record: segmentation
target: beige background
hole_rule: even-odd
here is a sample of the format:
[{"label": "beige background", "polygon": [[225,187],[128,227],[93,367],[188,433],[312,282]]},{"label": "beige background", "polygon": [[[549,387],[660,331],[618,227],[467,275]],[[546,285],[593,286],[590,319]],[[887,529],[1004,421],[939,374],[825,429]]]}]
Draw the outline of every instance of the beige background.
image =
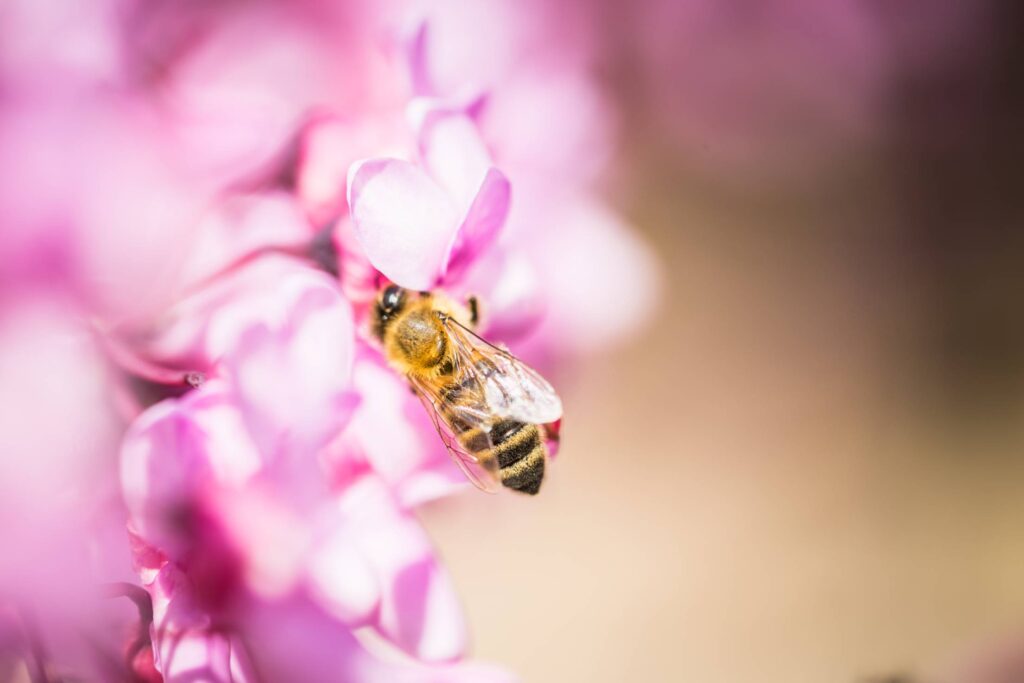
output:
[{"label": "beige background", "polygon": [[665,285],[659,318],[634,342],[582,363],[575,378],[561,380],[567,403],[564,451],[538,499],[479,500],[472,494],[429,507],[422,515],[459,586],[475,641],[475,656],[509,665],[527,681],[853,682],[877,675],[934,670],[971,644],[1021,625],[1024,609],[1024,461],[1024,402],[1004,392],[979,411],[968,408],[987,396],[984,385],[965,395],[943,381],[942,359],[933,359],[928,282],[903,259],[882,230],[840,228],[828,209],[799,202],[771,209],[679,194],[678,185],[653,183],[636,194],[631,215],[665,259]]}]

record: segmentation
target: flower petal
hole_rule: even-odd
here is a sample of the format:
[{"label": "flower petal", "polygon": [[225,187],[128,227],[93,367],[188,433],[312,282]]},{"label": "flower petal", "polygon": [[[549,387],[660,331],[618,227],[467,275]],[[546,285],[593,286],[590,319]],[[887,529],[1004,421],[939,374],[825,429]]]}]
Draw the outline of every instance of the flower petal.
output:
[{"label": "flower petal", "polygon": [[348,531],[343,525],[335,524],[329,533],[319,543],[308,558],[307,579],[312,597],[332,616],[351,626],[361,626],[369,622],[379,607],[381,596],[380,585],[371,565],[353,543]]},{"label": "flower petal", "polygon": [[435,285],[460,225],[460,215],[452,200],[426,172],[409,162],[396,159],[374,159],[355,163],[348,172],[348,201],[357,239],[374,267],[394,282],[406,288],[421,290],[430,289]]},{"label": "flower petal", "polygon": [[473,262],[493,244],[506,220],[510,204],[511,187],[508,179],[495,168],[489,168],[477,194],[470,207],[448,257],[444,274],[446,281],[457,280]]},{"label": "flower petal", "polygon": [[293,303],[281,324],[256,323],[241,334],[237,344],[228,354],[227,364],[230,369],[239,406],[250,431],[264,456],[278,456],[291,453],[297,456],[310,455],[325,444],[344,426],[355,405],[355,397],[348,390],[355,343],[355,333],[351,307],[331,283],[303,278],[285,282],[283,295]]},{"label": "flower petal", "polygon": [[476,125],[469,116],[461,111],[429,104],[421,111],[417,112],[415,104],[410,106],[411,114],[419,120],[417,126],[420,151],[429,172],[445,190],[451,194],[460,213],[460,217],[465,217],[481,188],[486,175],[493,165],[490,155]]},{"label": "flower petal", "polygon": [[380,650],[382,643],[374,643],[377,647],[369,648],[347,628],[322,610],[313,602],[297,597],[291,600],[252,605],[243,626],[245,630],[244,637],[257,670],[266,681],[316,681],[320,683],[438,683],[515,683],[516,677],[494,666],[473,663],[433,664],[404,661]]},{"label": "flower petal", "polygon": [[329,464],[335,471],[335,478],[347,483],[351,477],[343,476],[360,465],[364,471],[368,466],[391,486],[403,507],[409,508],[465,488],[467,479],[452,462],[421,403],[410,393],[407,383],[384,365],[379,356],[364,346],[359,354],[353,372],[353,383],[362,400],[342,438],[330,446]]},{"label": "flower petal", "polygon": [[220,271],[230,264],[270,246],[290,247],[304,244],[311,237],[313,230],[294,198],[282,192],[269,192],[264,194],[230,196],[221,200],[203,215],[196,228],[196,236],[189,249],[187,259],[182,267],[181,281],[185,283],[199,283]]},{"label": "flower petal", "polygon": [[190,534],[194,530],[181,523],[182,515],[197,512],[210,487],[240,487],[261,469],[262,463],[223,384],[215,380],[181,399],[163,401],[144,412],[128,431],[121,448],[121,478],[123,495],[133,526],[146,542],[177,558],[191,551],[195,540]]},{"label": "flower petal", "polygon": [[374,476],[362,478],[347,489],[340,502],[341,514],[347,519],[351,537],[374,569],[382,583],[382,595],[376,626],[380,633],[406,651],[420,659],[430,661],[445,661],[461,656],[466,646],[466,630],[460,605],[449,577],[439,562],[427,537],[413,515],[400,509],[385,484]]},{"label": "flower petal", "polygon": [[413,94],[418,95],[429,95],[435,90],[430,76],[427,49],[429,38],[429,25],[427,21],[421,19],[403,37],[402,46],[411,87]]},{"label": "flower petal", "polygon": [[[594,350],[619,342],[640,327],[653,312],[660,284],[660,272],[657,261],[649,247],[632,233],[622,219],[603,206],[587,199],[565,203],[559,212],[549,218],[551,229],[542,249],[535,252],[545,291],[549,293],[547,313],[536,334],[551,342],[559,352],[576,352]],[[582,245],[586,246],[587,259],[565,259],[564,255],[576,252]],[[594,273],[605,273],[607,277],[595,277]]]},{"label": "flower petal", "polygon": [[409,135],[407,123],[399,113],[383,113],[375,117],[351,119],[328,114],[316,116],[303,129],[299,136],[295,194],[313,226],[324,226],[347,212],[346,187],[348,170],[354,162],[385,150],[401,146]]},{"label": "flower petal", "polygon": [[548,293],[542,288],[536,263],[524,249],[510,248],[501,245],[476,260],[475,264],[450,292],[460,299],[470,295],[477,295],[482,303],[480,314],[483,330],[489,339],[508,341],[524,336],[536,326],[543,317]]},{"label": "flower petal", "polygon": [[192,592],[192,584],[175,564],[167,563],[146,587],[152,598],[154,620],[152,629],[155,664],[162,674],[165,683],[183,683],[200,680],[211,683],[247,683],[259,680],[253,675],[239,637],[212,625],[210,617],[198,604]]}]

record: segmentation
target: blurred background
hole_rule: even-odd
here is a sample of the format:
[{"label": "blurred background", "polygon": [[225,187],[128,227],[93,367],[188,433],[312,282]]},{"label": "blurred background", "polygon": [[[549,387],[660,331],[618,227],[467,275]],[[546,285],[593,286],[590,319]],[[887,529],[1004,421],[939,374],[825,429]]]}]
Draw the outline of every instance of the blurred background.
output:
[{"label": "blurred background", "polygon": [[[417,512],[454,577],[475,640],[473,656],[506,666],[529,682],[686,681],[696,683],[1024,683],[1024,265],[1022,7],[1020,1],[836,0],[380,0],[0,0],[0,347],[17,351],[0,369],[0,588],[30,586],[59,612],[74,587],[66,545],[82,544],[82,505],[52,495],[56,485],[118,503],[109,515],[124,544],[116,448],[126,421],[115,424],[102,353],[41,344],[35,330],[68,333],[96,322],[152,321],[176,299],[191,246],[215,265],[217,252],[245,254],[234,228],[270,245],[310,244],[346,221],[345,174],[354,160],[412,147],[402,117],[410,95],[445,97],[482,112],[480,130],[516,188],[507,234],[558,286],[526,272],[531,296],[566,315],[554,322],[528,306],[508,329],[540,329],[538,345],[511,348],[545,364],[566,402],[562,450],[537,499],[461,495],[432,503]],[[252,194],[298,202],[303,210],[249,219],[223,196]],[[429,17],[430,32],[400,36],[410,8]],[[54,577],[17,551],[37,544]],[[953,673],[973,658],[999,674]],[[467,82],[494,97],[465,101]],[[591,278],[573,288],[569,272]],[[605,200],[625,219],[605,215]]]},{"label": "blurred background", "polygon": [[[957,3],[790,0],[583,3],[600,37],[594,70],[619,111],[620,145],[607,191],[655,249],[663,264],[660,303],[646,329],[618,348],[589,358],[560,379],[567,403],[563,453],[537,500],[501,500],[494,514],[481,515],[472,495],[436,503],[421,514],[459,585],[479,657],[506,663],[529,681],[673,681],[787,683],[798,681],[942,680],[951,662],[994,641],[1014,643],[1024,629],[1024,259],[1019,161],[1022,155],[1020,7],[1014,2]],[[1024,681],[1020,667],[998,681]]]}]

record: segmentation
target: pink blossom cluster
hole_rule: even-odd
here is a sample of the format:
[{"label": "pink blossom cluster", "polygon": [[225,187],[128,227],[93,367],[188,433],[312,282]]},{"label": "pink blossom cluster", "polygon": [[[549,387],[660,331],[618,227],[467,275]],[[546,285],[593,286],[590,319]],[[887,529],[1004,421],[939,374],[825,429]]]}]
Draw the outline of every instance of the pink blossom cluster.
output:
[{"label": "pink blossom cluster", "polygon": [[541,2],[439,3],[426,12],[410,3],[247,0],[16,0],[0,5],[0,649],[0,679],[138,681],[507,681],[511,675],[496,667],[467,661],[467,632],[455,589],[414,514],[415,506],[466,488],[422,408],[365,334],[367,311],[382,282],[481,297],[485,334],[546,367],[613,342],[641,323],[656,285],[652,257],[594,189],[611,156],[615,120],[590,72],[592,52],[583,15],[566,16]]},{"label": "pink blossom cluster", "polygon": [[739,183],[757,191],[803,185],[848,170],[851,163],[885,151],[902,122],[910,118],[938,139],[953,132],[942,127],[948,112],[944,107],[929,106],[922,111],[909,110],[908,97],[943,73],[983,72],[998,25],[998,3],[988,0],[966,3],[934,3],[927,0],[907,0],[897,3],[874,3],[855,0],[761,0],[755,4],[725,0],[651,0],[636,8],[624,3],[598,1],[605,11],[606,43],[618,45],[623,59],[635,62],[635,82],[630,83],[630,94],[643,101],[637,108],[659,152],[671,147],[671,160],[719,182]]}]

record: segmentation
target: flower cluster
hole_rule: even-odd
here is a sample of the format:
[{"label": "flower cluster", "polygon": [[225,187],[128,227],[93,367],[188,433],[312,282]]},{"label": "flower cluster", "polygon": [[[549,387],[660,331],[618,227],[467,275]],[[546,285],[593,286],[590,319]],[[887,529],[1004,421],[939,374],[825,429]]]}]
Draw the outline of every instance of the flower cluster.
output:
[{"label": "flower cluster", "polygon": [[586,69],[586,45],[550,40],[555,20],[531,3],[439,7],[425,17],[375,3],[96,1],[45,3],[18,0],[0,9],[0,224],[0,543],[0,676],[135,681],[506,681],[509,673],[465,660],[467,635],[454,587],[412,512],[417,505],[466,487],[417,400],[366,337],[366,313],[382,282],[482,298],[486,333],[544,365],[615,340],[642,320],[654,292],[652,257],[592,192],[596,175],[607,160],[613,121]]}]

